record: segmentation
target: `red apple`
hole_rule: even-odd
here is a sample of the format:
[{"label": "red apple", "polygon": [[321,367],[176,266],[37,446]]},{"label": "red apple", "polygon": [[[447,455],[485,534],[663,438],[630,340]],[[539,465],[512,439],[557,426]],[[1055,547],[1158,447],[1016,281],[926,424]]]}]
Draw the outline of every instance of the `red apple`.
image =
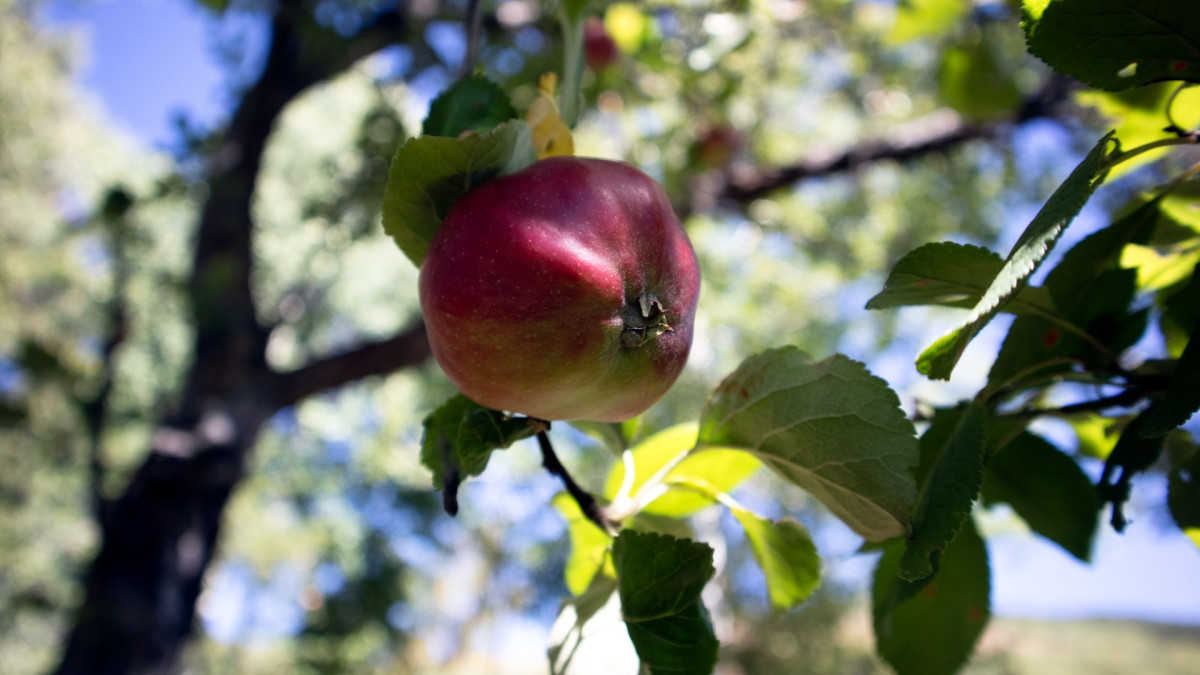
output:
[{"label": "red apple", "polygon": [[734,158],[741,150],[745,142],[743,135],[737,130],[728,124],[722,123],[708,128],[698,137],[693,148],[693,155],[696,163],[703,169],[723,169],[731,163]]},{"label": "red apple", "polygon": [[661,187],[650,177],[628,164],[592,158],[551,157],[510,175],[492,179],[471,190],[452,207],[430,244],[420,270],[419,293],[432,352],[443,370],[464,395],[481,405],[546,420],[622,421],[642,413],[668,390],[683,369],[691,344],[701,274],[695,254]]},{"label": "red apple", "polygon": [[584,30],[584,51],[585,61],[592,70],[599,73],[616,61],[619,52],[616,43],[606,30],[600,17],[592,16],[585,21]]}]

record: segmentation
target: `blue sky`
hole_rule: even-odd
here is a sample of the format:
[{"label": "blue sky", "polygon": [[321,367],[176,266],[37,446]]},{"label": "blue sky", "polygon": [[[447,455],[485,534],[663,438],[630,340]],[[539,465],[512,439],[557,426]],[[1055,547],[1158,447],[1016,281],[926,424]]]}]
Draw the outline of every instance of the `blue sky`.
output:
[{"label": "blue sky", "polygon": [[[213,50],[213,22],[207,12],[184,0],[114,0],[103,2],[75,2],[56,0],[44,7],[41,18],[48,27],[83,31],[87,48],[77,83],[100,99],[110,119],[150,147],[172,147],[178,141],[172,118],[181,114],[203,127],[219,123],[225,113],[234,76],[228,74]],[[993,564],[993,606],[998,615],[1057,618],[1092,616],[1200,624],[1200,551],[1167,524],[1143,518],[1131,525],[1123,536],[1103,525],[1092,565],[1083,565],[1053,545],[1024,535],[998,535],[989,542]],[[1147,477],[1136,484],[1135,501],[1160,502],[1164,497],[1165,481]],[[246,38],[250,51],[262,48],[262,29],[253,19],[242,18],[232,30]],[[252,58],[242,73],[254,68]]]}]

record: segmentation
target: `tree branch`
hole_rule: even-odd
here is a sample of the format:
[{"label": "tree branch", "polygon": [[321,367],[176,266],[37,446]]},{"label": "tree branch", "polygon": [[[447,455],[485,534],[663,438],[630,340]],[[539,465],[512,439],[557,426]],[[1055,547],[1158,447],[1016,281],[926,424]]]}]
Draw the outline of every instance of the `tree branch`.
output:
[{"label": "tree branch", "polygon": [[747,204],[770,193],[807,179],[856,170],[863,166],[883,161],[906,163],[936,154],[943,154],[969,142],[994,138],[1014,126],[1035,119],[1054,116],[1056,108],[1066,97],[1073,85],[1065,78],[1056,75],[1049,78],[1039,92],[1025,101],[1009,119],[981,124],[968,123],[957,117],[933,116],[899,129],[888,138],[865,142],[833,156],[821,159],[812,159],[773,169],[757,167],[740,171],[736,169],[726,172],[720,185],[708,191],[715,202],[725,201],[740,204]]},{"label": "tree branch", "polygon": [[278,375],[278,402],[281,407],[294,404],[309,396],[325,390],[335,388],[368,376],[388,373],[424,363],[431,355],[423,322],[419,322],[390,338],[361,346],[353,350],[321,359],[294,371]]}]

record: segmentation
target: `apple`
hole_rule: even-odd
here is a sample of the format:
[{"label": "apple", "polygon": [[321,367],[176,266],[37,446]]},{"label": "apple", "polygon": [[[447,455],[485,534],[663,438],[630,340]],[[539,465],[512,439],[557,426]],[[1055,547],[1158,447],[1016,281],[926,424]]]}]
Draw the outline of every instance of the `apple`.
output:
[{"label": "apple", "polygon": [[461,393],[482,406],[547,420],[621,421],[637,416],[662,397],[683,370],[691,345],[701,275],[695,253],[662,188],[644,172],[624,163],[592,158],[550,157],[510,175],[491,179],[470,190],[451,208],[429,245],[419,273],[419,295],[433,356]]},{"label": "apple", "polygon": [[600,17],[592,16],[585,21],[584,28],[584,54],[586,64],[594,71],[599,73],[615,62],[618,56],[618,49],[614,40],[608,33]]},{"label": "apple", "polygon": [[693,156],[696,163],[701,169],[723,169],[729,165],[745,144],[745,138],[739,131],[726,123],[722,123],[706,128],[698,137],[693,148]]}]

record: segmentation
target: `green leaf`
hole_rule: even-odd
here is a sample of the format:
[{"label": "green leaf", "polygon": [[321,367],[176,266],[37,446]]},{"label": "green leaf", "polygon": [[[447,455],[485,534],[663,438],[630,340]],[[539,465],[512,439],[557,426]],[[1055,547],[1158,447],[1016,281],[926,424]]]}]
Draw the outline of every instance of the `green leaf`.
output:
[{"label": "green leaf", "polygon": [[917,584],[900,579],[897,575],[904,547],[898,542],[887,547],[876,568],[873,586],[873,620],[878,654],[901,675],[951,675],[967,662],[989,618],[990,572],[985,544],[969,519],[963,529],[942,555],[938,572],[931,580]]},{"label": "green leaf", "polygon": [[626,530],[617,537],[613,546],[613,558],[617,573],[622,613],[629,635],[642,662],[652,675],[672,674],[701,675],[713,672],[717,658],[718,644],[709,616],[700,599],[701,591],[714,573],[712,548],[704,544],[663,535],[638,533]]},{"label": "green leaf", "polygon": [[484,132],[519,116],[507,93],[485,76],[477,74],[456,82],[444,91],[432,102],[422,130],[423,135],[455,138],[465,131]]},{"label": "green leaf", "polygon": [[1176,523],[1192,540],[1196,545],[1200,547],[1200,452],[1193,452],[1190,457],[1181,462],[1170,471],[1168,486],[1168,507]]},{"label": "green leaf", "polygon": [[701,414],[699,444],[745,448],[775,472],[818,499],[859,535],[872,542],[908,534],[916,491],[911,471],[919,457],[914,428],[899,406],[899,399],[883,380],[871,375],[862,364],[839,354],[818,362],[792,346],[768,351],[749,358],[717,387]]},{"label": "green leaf", "polygon": [[[1094,89],[1077,92],[1074,99],[1082,105],[1092,107],[1109,121],[1110,126],[1115,127],[1115,137],[1123,149],[1129,149],[1168,137],[1164,129],[1167,123],[1167,109],[1170,98],[1178,89],[1178,83],[1160,83],[1117,92],[1108,92]],[[1200,124],[1200,88],[1191,87],[1177,93],[1171,112],[1177,123],[1187,130]],[[1121,163],[1109,175],[1110,180],[1163,157],[1171,149],[1163,148],[1149,151]]]},{"label": "green leaf", "polygon": [[952,332],[935,342],[917,358],[918,371],[933,379],[948,379],[969,342],[991,319],[1001,307],[1015,297],[1049,252],[1060,235],[1082,208],[1102,180],[1104,165],[1111,139],[1111,133],[1103,137],[1049,199],[1023,233],[984,294],[965,321]]},{"label": "green leaf", "polygon": [[460,394],[456,395],[423,419],[421,463],[432,471],[435,486],[441,489],[456,486],[463,478],[484,472],[493,450],[506,448],[518,441],[535,435],[540,427],[525,417],[510,417],[501,412],[481,407]]},{"label": "green leaf", "polygon": [[1026,1],[1024,26],[1028,50],[1056,70],[1099,88],[1112,91],[1127,89],[1162,80],[1200,81],[1200,21],[1196,20],[1196,3],[1178,0],[1040,0],[1033,2]]},{"label": "green leaf", "polygon": [[1098,492],[1102,503],[1112,503],[1112,515],[1110,521],[1115,530],[1122,532],[1127,522],[1123,512],[1123,507],[1130,495],[1130,482],[1135,475],[1148,469],[1156,462],[1162,453],[1165,436],[1147,437],[1142,434],[1142,430],[1154,411],[1154,404],[1140,413],[1126,426],[1113,450],[1108,457],[1097,486]]},{"label": "green leaf", "polygon": [[[902,306],[925,305],[937,305],[970,309],[975,306],[1003,266],[1003,261],[998,255],[982,247],[946,242],[926,244],[908,253],[896,263],[884,285],[883,291],[870,299],[866,305],[866,309],[881,309]],[[1002,308],[1016,314],[1030,314],[1039,315],[1056,313],[1053,301],[1045,288],[1025,286]]]},{"label": "green leaf", "polygon": [[730,509],[743,528],[755,558],[764,573],[770,602],[775,608],[783,610],[793,608],[808,598],[820,584],[820,558],[808,532],[802,525],[791,519],[772,521],[744,509]]},{"label": "green leaf", "polygon": [[393,159],[382,205],[383,228],[412,262],[419,266],[431,240],[451,207],[472,187],[490,178],[515,172],[531,164],[535,157],[528,127],[520,120],[505,123],[488,132],[473,134],[460,138],[423,136],[411,139],[398,149]]},{"label": "green leaf", "polygon": [[985,120],[1011,113],[1021,102],[1021,95],[1016,83],[1012,67],[998,60],[992,41],[978,39],[973,43],[949,48],[942,51],[942,58],[938,74],[938,92],[943,101],[966,117],[977,120]]},{"label": "green leaf", "polygon": [[[1159,218],[1158,201],[1139,198],[1125,208],[1111,225],[1088,236],[1069,250],[1048,274],[1043,285],[1068,322],[1091,332],[1093,328],[1119,326],[1129,321],[1129,307],[1134,295],[1136,273],[1118,268],[1121,254],[1128,243],[1148,241]],[[1035,316],[1020,316],[1013,323],[989,374],[989,385],[997,386],[1037,365],[1072,356],[1094,355],[1094,349],[1077,337],[1065,332],[1060,325]],[[1115,343],[1106,345],[1111,351],[1123,348]],[[1039,369],[1035,375],[1044,376],[1051,371]],[[1056,367],[1064,369],[1069,366],[1062,364]]]},{"label": "green leaf", "polygon": [[895,45],[922,38],[928,38],[940,35],[950,30],[966,16],[969,6],[959,0],[908,0],[898,5],[896,19],[885,39],[887,43]]},{"label": "green leaf", "polygon": [[612,540],[609,536],[583,514],[575,500],[566,493],[557,493],[550,503],[562,514],[567,523],[568,534],[571,544],[571,551],[564,568],[564,580],[569,591],[574,595],[580,595],[594,582],[597,576],[611,576],[615,574],[608,566],[608,550]]},{"label": "green leaf", "polygon": [[1157,400],[1148,413],[1141,435],[1146,438],[1164,435],[1173,429],[1183,425],[1200,407],[1200,341],[1193,332],[1176,365],[1166,389],[1161,398]]},{"label": "green leaf", "polygon": [[[631,449],[634,465],[634,476],[628,487],[633,495],[645,486],[646,481],[665,469],[673,462],[678,462],[662,476],[665,486],[663,494],[644,506],[641,512],[678,518],[690,515],[714,503],[714,498],[694,490],[672,485],[672,481],[701,482],[716,492],[729,492],[761,468],[761,462],[751,454],[739,449],[710,447],[696,448],[698,423],[683,423],[656,433],[640,442]],[[625,466],[622,461],[613,465],[606,480],[603,495],[610,500],[616,499],[625,479]]]},{"label": "green leaf", "polygon": [[1200,265],[1196,266],[1190,280],[1177,289],[1173,289],[1159,294],[1160,301],[1165,307],[1160,323],[1168,348],[1168,354],[1181,355],[1183,350],[1190,341],[1200,323]]},{"label": "green leaf", "polygon": [[1038,534],[1057,544],[1069,553],[1084,562],[1089,560],[1098,520],[1100,505],[1095,488],[1076,462],[1039,436],[1029,432],[1024,432],[998,450],[989,461],[982,493],[985,504],[1007,503]]},{"label": "green leaf", "polygon": [[973,503],[983,482],[987,411],[980,405],[973,403],[961,408],[940,410],[920,441],[921,461],[917,474],[921,481],[921,493],[914,519],[914,530],[900,563],[899,576],[908,581],[919,581],[935,573],[936,558],[952,542],[970,516]]}]

